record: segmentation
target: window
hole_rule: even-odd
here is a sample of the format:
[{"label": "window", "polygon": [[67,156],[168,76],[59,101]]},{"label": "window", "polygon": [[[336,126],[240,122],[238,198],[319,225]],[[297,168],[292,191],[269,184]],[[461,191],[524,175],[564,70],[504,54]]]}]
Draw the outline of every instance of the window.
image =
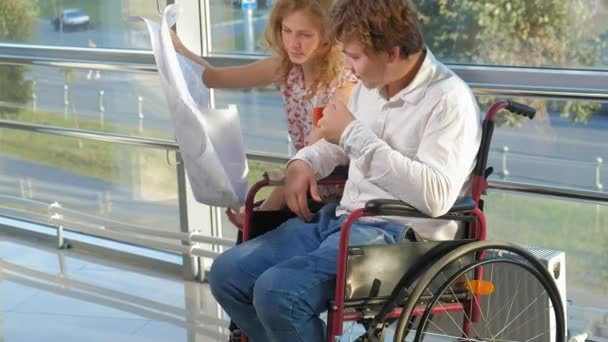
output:
[{"label": "window", "polygon": [[141,20],[136,20],[139,15],[158,21],[161,17],[155,0],[145,3],[134,1],[112,0],[2,0],[10,2],[12,6],[3,6],[4,13],[0,13],[1,17],[18,19],[13,21],[7,21],[6,29],[0,29],[0,42],[19,43],[38,45],[84,47],[122,48],[135,49],[150,49],[149,39],[145,26]]},{"label": "window", "polygon": [[466,0],[447,1],[427,0],[415,0],[420,14],[420,19],[428,45],[441,61],[451,63],[513,66],[601,69],[607,69],[608,27],[604,24],[608,18],[608,1],[571,0],[559,1],[531,0],[494,0],[490,1]]}]

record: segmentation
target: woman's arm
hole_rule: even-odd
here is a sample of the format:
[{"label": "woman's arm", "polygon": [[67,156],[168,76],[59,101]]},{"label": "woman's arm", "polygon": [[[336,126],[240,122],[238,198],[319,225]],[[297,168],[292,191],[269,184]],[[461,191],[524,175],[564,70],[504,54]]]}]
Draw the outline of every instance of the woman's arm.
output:
[{"label": "woman's arm", "polygon": [[250,88],[268,85],[278,81],[278,70],[280,66],[280,61],[275,57],[266,58],[243,66],[227,67],[214,67],[207,61],[185,47],[177,35],[171,30],[171,36],[175,51],[196,63],[205,67],[202,78],[203,83],[209,88]]},{"label": "woman's arm", "polygon": [[279,63],[277,58],[273,57],[269,57],[243,66],[227,67],[223,67],[219,68],[213,67],[208,68],[203,72],[202,79],[205,85],[210,88],[250,88],[268,85],[279,81],[278,76]]}]

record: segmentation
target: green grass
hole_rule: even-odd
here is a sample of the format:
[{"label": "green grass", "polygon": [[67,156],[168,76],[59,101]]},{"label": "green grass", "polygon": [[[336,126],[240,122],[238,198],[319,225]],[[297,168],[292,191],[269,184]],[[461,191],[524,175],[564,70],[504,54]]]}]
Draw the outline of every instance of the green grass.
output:
[{"label": "green grass", "polygon": [[596,294],[608,295],[608,206],[574,201],[506,192],[492,192],[487,196],[485,209],[488,220],[488,239],[503,240],[523,244],[564,251],[567,259],[566,265],[568,286]]},{"label": "green grass", "polygon": [[[176,183],[174,171],[165,162],[165,151],[130,147],[104,142],[23,131],[8,129],[0,129],[0,144],[2,153],[13,155],[23,159],[50,166],[78,174],[120,184],[131,185],[132,179],[125,175],[135,170],[141,174],[152,173],[149,186],[161,188],[174,189]],[[95,120],[85,119],[75,120],[73,116],[66,121],[62,115],[43,112],[22,111],[15,114],[8,114],[0,112],[0,119],[15,120],[37,124],[85,130],[109,132],[126,135],[133,135],[131,131],[123,127],[108,125],[102,126]]]},{"label": "green grass", "polygon": [[42,209],[29,206],[16,204],[5,202],[0,202],[1,203],[0,207],[13,209],[21,211],[33,213],[41,215],[48,215],[48,209]]},{"label": "green grass", "polygon": [[[0,143],[3,153],[11,154],[27,160],[35,161],[43,164],[57,167],[80,174],[94,177],[105,180],[111,180],[112,170],[110,166],[112,155],[107,143],[97,142],[71,138],[65,138],[32,132],[4,129],[0,134]],[[65,121],[62,116],[54,114],[41,112],[34,113],[26,111],[22,111],[16,114],[0,114],[0,119],[17,120],[31,123],[71,128],[90,130],[110,130],[115,132],[120,130],[107,125],[102,129],[97,122],[86,120],[81,120],[77,123],[72,120]]]}]

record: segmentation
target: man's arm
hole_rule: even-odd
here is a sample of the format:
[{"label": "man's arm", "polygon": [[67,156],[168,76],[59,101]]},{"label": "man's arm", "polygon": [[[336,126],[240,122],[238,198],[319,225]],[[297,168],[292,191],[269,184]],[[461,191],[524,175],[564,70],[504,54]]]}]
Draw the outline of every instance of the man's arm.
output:
[{"label": "man's arm", "polygon": [[308,191],[315,201],[321,202],[318,190],[317,179],[323,178],[329,175],[336,166],[348,163],[348,158],[341,148],[322,139],[311,145],[300,150],[293,159],[288,162],[287,167],[285,191],[285,201],[288,207],[299,217],[304,220],[309,221],[312,217],[308,205]]},{"label": "man's arm", "polygon": [[343,132],[339,142],[353,163],[363,174],[366,180],[428,215],[435,217],[445,214],[456,200],[465,182],[471,171],[478,148],[481,132],[476,105],[471,101],[455,100],[446,95],[435,107],[426,127],[415,158],[410,158],[391,148],[386,142],[379,138],[367,127],[358,121],[352,121]]},{"label": "man's arm", "polygon": [[301,160],[307,163],[312,169],[316,179],[321,179],[330,175],[337,166],[348,164],[349,160],[347,155],[341,147],[328,142],[324,139],[320,139],[313,144],[304,148],[297,152],[295,156],[288,162],[288,167],[294,160]]}]

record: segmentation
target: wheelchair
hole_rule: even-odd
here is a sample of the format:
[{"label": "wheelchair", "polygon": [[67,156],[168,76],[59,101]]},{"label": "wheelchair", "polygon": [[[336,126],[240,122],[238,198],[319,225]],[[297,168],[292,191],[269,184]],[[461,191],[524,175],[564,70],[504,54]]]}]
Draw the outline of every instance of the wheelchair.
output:
[{"label": "wheelchair", "polygon": [[[532,119],[537,111],[529,106],[507,100],[503,100],[492,104],[483,121],[481,142],[474,171],[471,197],[458,200],[447,214],[435,218],[429,217],[403,202],[390,199],[369,200],[364,207],[351,212],[342,226],[337,266],[335,298],[328,303],[326,342],[345,341],[389,341],[391,333],[393,341],[451,340],[458,341],[565,341],[566,335],[564,303],[552,275],[534,255],[524,248],[507,242],[486,241],[486,222],[484,217],[482,196],[488,187],[487,179],[493,168],[486,168],[496,112],[503,109]],[[348,246],[351,223],[362,217],[379,216],[403,216],[419,218],[461,221],[465,228],[464,240],[426,242],[410,241],[391,245],[373,246]],[[288,212],[270,212],[254,211],[255,194],[263,187],[283,185],[283,176],[269,172],[250,189],[246,201],[242,237],[244,242],[271,229],[294,215]],[[363,326],[363,334],[353,338],[344,330],[345,322],[357,323]],[[334,173],[319,184],[343,184],[344,177]],[[248,341],[243,335],[241,341]]]}]

